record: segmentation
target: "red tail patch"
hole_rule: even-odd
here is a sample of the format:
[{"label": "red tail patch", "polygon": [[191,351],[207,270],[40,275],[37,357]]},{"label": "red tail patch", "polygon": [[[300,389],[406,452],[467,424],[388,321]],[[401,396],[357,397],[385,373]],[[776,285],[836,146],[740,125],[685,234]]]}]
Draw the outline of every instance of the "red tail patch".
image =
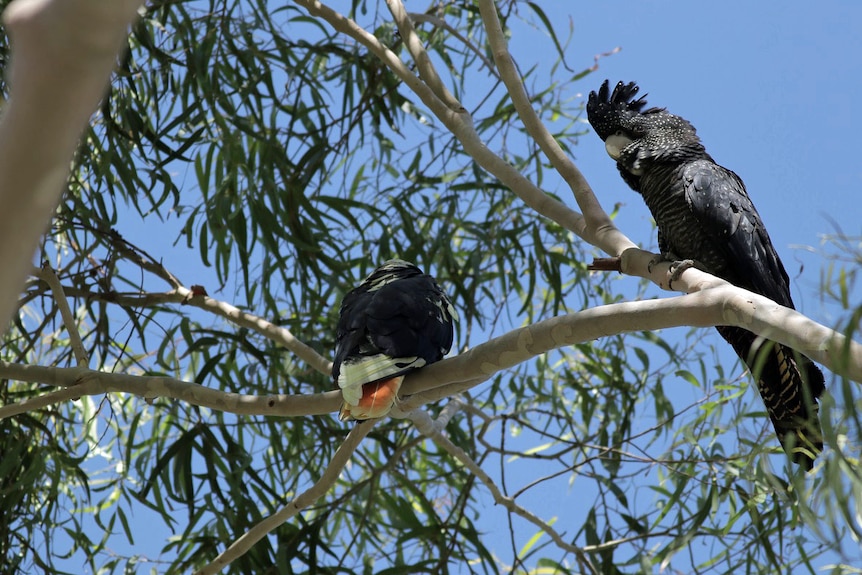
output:
[{"label": "red tail patch", "polygon": [[343,402],[339,415],[340,420],[356,419],[360,420],[380,418],[389,413],[397,398],[397,394],[400,389],[404,376],[397,377],[381,380],[375,382],[364,384],[362,389],[363,393],[358,405],[353,407]]}]

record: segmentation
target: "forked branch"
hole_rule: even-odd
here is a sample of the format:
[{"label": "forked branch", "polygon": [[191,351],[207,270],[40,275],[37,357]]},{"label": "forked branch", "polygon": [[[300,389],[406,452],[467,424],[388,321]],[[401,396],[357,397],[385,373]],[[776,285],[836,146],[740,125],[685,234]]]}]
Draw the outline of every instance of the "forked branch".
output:
[{"label": "forked branch", "polygon": [[509,51],[497,12],[494,0],[479,0],[478,4],[495,62],[517,112],[527,131],[539,146],[556,170],[568,184],[584,216],[584,225],[579,235],[587,242],[614,256],[619,255],[627,249],[637,246],[615,227],[607,213],[603,210],[590,186],[580,171],[566,154],[533,109],[530,99],[514,61]]},{"label": "forked branch", "polygon": [[467,153],[481,166],[508,187],[536,212],[581,236],[585,227],[583,216],[544,192],[523,175],[514,167],[488,148],[473,128],[472,120],[465,109],[453,110],[443,102],[425,82],[414,74],[402,60],[375,37],[352,20],[316,0],[294,0],[297,4],[306,8],[310,14],[319,18],[365,47],[376,56],[402,81],[407,85],[460,142]]}]

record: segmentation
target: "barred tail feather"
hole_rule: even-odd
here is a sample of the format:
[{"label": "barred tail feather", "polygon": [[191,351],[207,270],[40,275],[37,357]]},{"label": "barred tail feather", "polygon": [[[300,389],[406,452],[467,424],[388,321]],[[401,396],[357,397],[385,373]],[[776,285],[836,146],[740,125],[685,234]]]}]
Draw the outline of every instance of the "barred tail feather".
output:
[{"label": "barred tail feather", "polygon": [[717,330],[734,348],[737,353],[757,378],[758,388],[782,446],[795,462],[810,470],[814,460],[823,447],[817,400],[826,388],[822,373],[809,358],[797,354],[788,347],[759,338],[753,333],[734,327],[720,326]]}]

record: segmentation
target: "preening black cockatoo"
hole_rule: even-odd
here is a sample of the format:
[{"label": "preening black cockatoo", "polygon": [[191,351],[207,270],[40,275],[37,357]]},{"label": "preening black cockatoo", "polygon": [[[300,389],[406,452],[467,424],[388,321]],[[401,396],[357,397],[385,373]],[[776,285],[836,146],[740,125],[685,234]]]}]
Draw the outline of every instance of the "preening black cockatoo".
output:
[{"label": "preening black cockatoo", "polygon": [[389,412],[395,401],[405,374],[442,359],[451,348],[456,311],[448,298],[432,276],[423,273],[416,265],[395,258],[384,263],[344,297],[337,326],[335,358],[331,375],[340,389],[344,400],[339,416],[341,420],[355,419],[360,420],[383,417]]},{"label": "preening black cockatoo", "polygon": [[[694,128],[688,121],[661,108],[646,108],[645,96],[636,98],[639,88],[636,84],[619,82],[611,93],[606,80],[597,92],[590,92],[587,108],[589,122],[604,142],[608,153],[616,162],[622,177],[631,188],[641,194],[657,224],[659,249],[666,258],[692,260],[696,266],[733,284],[764,296],[786,307],[793,308],[788,275],[750,198],[741,179],[733,172],[717,164],[704,148]],[[825,389],[823,373],[809,360],[785,346],[758,338],[755,334],[736,327],[720,326],[716,329],[758,377],[758,387],[779,439],[794,461],[809,469],[822,446],[817,400]]]}]

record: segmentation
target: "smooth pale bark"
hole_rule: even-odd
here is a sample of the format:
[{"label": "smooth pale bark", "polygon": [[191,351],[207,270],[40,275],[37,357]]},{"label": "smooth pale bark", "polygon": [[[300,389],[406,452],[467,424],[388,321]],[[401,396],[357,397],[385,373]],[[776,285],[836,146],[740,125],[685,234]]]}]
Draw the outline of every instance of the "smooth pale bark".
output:
[{"label": "smooth pale bark", "polygon": [[17,297],[31,268],[33,255],[64,190],[74,153],[81,135],[106,88],[118,53],[126,41],[128,29],[141,3],[137,0],[16,0],[5,11],[2,18],[11,42],[11,61],[7,77],[11,92],[0,117],[0,259],[4,270],[0,277],[0,329],[5,330],[15,308]]}]

